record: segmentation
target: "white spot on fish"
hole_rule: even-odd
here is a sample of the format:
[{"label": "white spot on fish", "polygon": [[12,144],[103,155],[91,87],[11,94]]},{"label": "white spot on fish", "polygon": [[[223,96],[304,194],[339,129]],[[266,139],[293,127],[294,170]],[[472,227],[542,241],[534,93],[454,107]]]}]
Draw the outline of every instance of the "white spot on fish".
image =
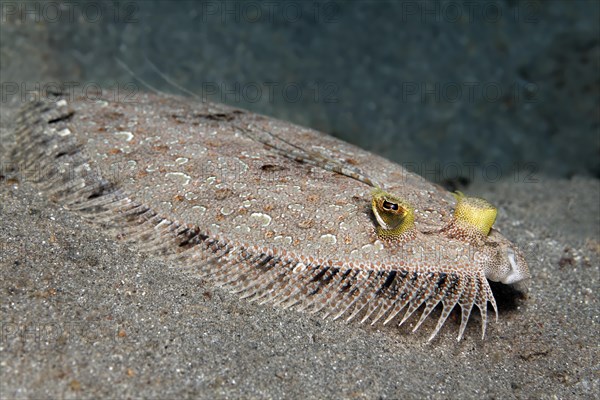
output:
[{"label": "white spot on fish", "polygon": [[293,273],[297,274],[302,272],[306,270],[306,266],[305,264],[300,262],[300,263],[297,264],[292,271]]},{"label": "white spot on fish", "polygon": [[326,244],[335,245],[337,242],[337,238],[335,235],[329,234],[325,234],[320,237],[320,241],[324,244]]},{"label": "white spot on fish", "polygon": [[198,197],[195,193],[191,192],[187,192],[184,194],[184,198],[189,201],[190,200],[194,200],[198,198]]},{"label": "white spot on fish", "polygon": [[205,213],[207,209],[206,207],[199,205],[195,205],[197,206],[193,206],[192,209],[196,210],[201,214]]},{"label": "white spot on fish", "polygon": [[292,238],[289,236],[284,237],[280,235],[276,236],[273,239],[274,242],[282,242],[286,245],[290,245],[292,242]]},{"label": "white spot on fish", "polygon": [[297,203],[295,203],[288,205],[288,207],[291,210],[296,211],[300,211],[304,209],[304,206],[301,204]]},{"label": "white spot on fish", "polygon": [[356,278],[358,281],[366,279],[369,275],[369,273],[368,271],[363,269],[364,270],[360,270],[358,274],[357,273]]},{"label": "white spot on fish", "polygon": [[362,245],[362,249],[363,253],[371,253],[373,250],[373,245],[371,244],[367,244],[363,246]]},{"label": "white spot on fish", "polygon": [[185,154],[191,156],[189,157],[195,158],[200,155],[205,154],[207,150],[207,148],[197,143],[189,143],[186,147],[186,152]]},{"label": "white spot on fish", "polygon": [[247,233],[249,233],[251,230],[249,226],[245,225],[237,225],[239,226],[235,226],[235,229],[242,232]]},{"label": "white spot on fish", "polygon": [[131,132],[127,131],[118,131],[113,134],[121,139],[123,139],[128,142],[132,140],[134,136]]},{"label": "white spot on fish", "polygon": [[171,224],[169,223],[171,222],[167,220],[163,220],[161,221],[154,227],[158,229],[159,228],[163,226]]},{"label": "white spot on fish", "polygon": [[246,184],[242,182],[234,182],[233,187],[235,190],[239,192],[246,188]]},{"label": "white spot on fish", "polygon": [[260,159],[261,157],[260,155],[254,154],[255,153],[249,154],[248,152],[244,151],[243,150],[240,154],[245,157],[247,158],[256,159]]},{"label": "white spot on fish", "polygon": [[165,174],[165,177],[169,178],[173,178],[179,181],[184,186],[189,184],[191,180],[191,177],[183,173],[179,172],[170,172]]},{"label": "white spot on fish", "polygon": [[222,207],[220,211],[221,213],[222,214],[226,216],[231,215],[234,211],[233,209],[225,206],[226,207]]},{"label": "white spot on fish", "polygon": [[270,215],[261,213],[252,213],[250,217],[251,218],[258,222],[261,226],[265,227],[271,224],[272,219]]}]

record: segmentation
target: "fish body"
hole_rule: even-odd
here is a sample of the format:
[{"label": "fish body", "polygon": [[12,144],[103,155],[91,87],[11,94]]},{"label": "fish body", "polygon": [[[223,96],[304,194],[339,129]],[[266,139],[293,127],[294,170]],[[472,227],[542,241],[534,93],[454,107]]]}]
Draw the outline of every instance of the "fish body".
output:
[{"label": "fish body", "polygon": [[[469,219],[456,212],[461,199],[392,162],[322,133],[231,107],[173,96],[140,94],[132,101],[110,101],[110,97],[92,100],[82,98],[32,102],[23,108],[16,122],[16,145],[13,158],[24,172],[49,198],[103,226],[147,251],[169,258],[172,262],[190,269],[211,281],[257,301],[371,323],[405,322],[418,308],[423,310],[415,328],[420,326],[437,305],[443,306],[430,340],[438,333],[454,306],[461,306],[460,340],[474,305],[480,310],[484,335],[488,302],[497,310],[487,279],[511,283],[529,278],[527,264],[517,248],[492,227],[480,234]],[[401,234],[386,234],[388,216],[393,224],[411,222]],[[399,203],[410,217],[385,214],[396,211]]]}]

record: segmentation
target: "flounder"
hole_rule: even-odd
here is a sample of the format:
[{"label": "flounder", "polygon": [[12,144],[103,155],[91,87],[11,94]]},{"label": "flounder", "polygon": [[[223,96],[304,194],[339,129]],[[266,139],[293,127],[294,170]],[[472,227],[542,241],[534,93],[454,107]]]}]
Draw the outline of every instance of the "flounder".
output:
[{"label": "flounder", "polygon": [[416,310],[423,309],[414,327],[415,331],[439,304],[442,310],[429,340],[437,334],[454,307],[459,304],[462,318],[457,339],[461,338],[474,305],[482,315],[482,331],[485,336],[488,301],[497,314],[497,307],[487,279],[510,284],[529,278],[527,263],[518,248],[493,228],[497,210],[485,200],[453,194],[394,163],[325,134],[226,106],[166,95],[140,94],[132,101],[115,101],[108,97],[94,100],[58,98],[54,101],[34,101],[23,107],[16,122],[16,144],[13,158],[27,179],[33,181],[49,198],[151,252],[253,300],[369,323],[405,322]]}]

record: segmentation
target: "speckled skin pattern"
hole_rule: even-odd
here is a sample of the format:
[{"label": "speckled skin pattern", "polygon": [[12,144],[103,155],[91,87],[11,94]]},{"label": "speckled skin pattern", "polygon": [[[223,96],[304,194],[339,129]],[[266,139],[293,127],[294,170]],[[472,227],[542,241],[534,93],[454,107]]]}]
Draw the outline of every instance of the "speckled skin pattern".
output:
[{"label": "speckled skin pattern", "polygon": [[[175,96],[140,94],[133,101],[89,100],[34,102],[25,106],[16,123],[17,144],[13,157],[29,180],[34,181],[48,197],[114,231],[120,237],[195,272],[218,285],[226,286],[252,299],[340,317],[372,322],[406,321],[418,308],[424,309],[415,330],[439,303],[443,308],[430,339],[435,336],[456,304],[461,308],[460,340],[474,304],[480,309],[484,335],[488,301],[497,308],[486,278],[511,283],[528,277],[527,265],[518,250],[493,228],[488,236],[473,234],[452,219],[456,200],[450,193],[391,162],[322,133],[222,105],[202,103]],[[398,240],[381,238],[376,235],[377,222],[370,207],[372,186],[298,158],[285,155],[285,142],[278,151],[244,132],[247,128],[258,136],[267,131],[309,152],[366,173],[389,193],[401,198],[414,208],[414,229]]]}]

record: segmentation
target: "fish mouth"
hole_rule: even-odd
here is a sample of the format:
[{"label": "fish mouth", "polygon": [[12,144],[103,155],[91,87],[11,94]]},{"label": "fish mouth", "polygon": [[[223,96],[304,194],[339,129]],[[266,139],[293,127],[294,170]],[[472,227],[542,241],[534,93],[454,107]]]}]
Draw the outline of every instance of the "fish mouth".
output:
[{"label": "fish mouth", "polygon": [[502,283],[507,284],[515,284],[529,279],[529,275],[527,269],[517,261],[517,257],[516,253],[513,249],[509,248],[507,251],[507,257],[511,267],[511,271],[502,281]]}]

